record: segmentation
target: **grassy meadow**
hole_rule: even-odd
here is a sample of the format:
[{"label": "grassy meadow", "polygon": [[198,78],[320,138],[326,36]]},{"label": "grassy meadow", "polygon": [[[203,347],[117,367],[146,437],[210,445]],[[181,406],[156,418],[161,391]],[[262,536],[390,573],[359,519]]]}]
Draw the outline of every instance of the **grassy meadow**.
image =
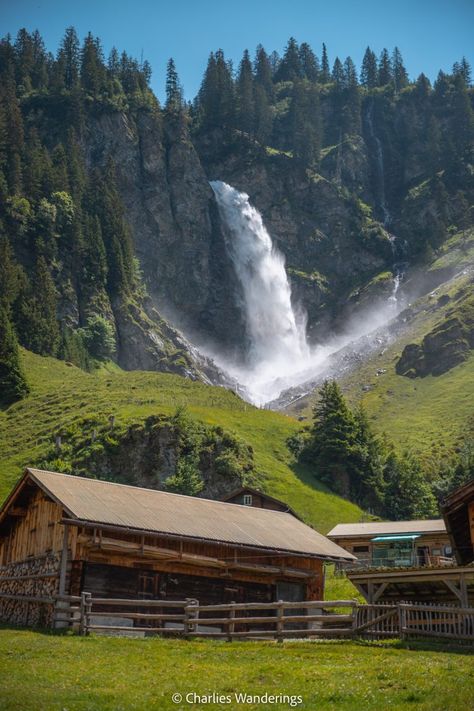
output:
[{"label": "grassy meadow", "polygon": [[[222,642],[193,640],[131,639],[50,635],[29,631],[0,629],[0,708],[4,711],[162,711],[173,709],[290,709],[289,702],[269,704],[255,702],[238,704],[233,693],[302,695],[302,702],[294,708],[318,711],[333,709],[340,711],[471,711],[474,707],[474,658],[466,652],[443,651],[413,643],[411,648],[398,642],[368,643],[328,641],[320,642]],[[230,703],[173,703],[172,694],[181,694],[184,698],[189,691],[200,695],[216,693],[231,696]]]},{"label": "grassy meadow", "polygon": [[89,417],[98,417],[106,425],[109,415],[115,415],[117,428],[140,422],[152,415],[172,415],[178,406],[185,406],[190,417],[211,425],[220,425],[252,445],[257,473],[268,493],[287,502],[307,522],[324,534],[338,522],[359,521],[364,514],[359,507],[333,494],[302,466],[296,466],[286,445],[286,440],[301,427],[299,422],[289,416],[255,408],[223,388],[209,386],[173,375],[148,372],[125,372],[113,367],[91,374],[58,360],[22,351],[22,359],[31,387],[31,394],[25,399],[0,412],[0,502],[6,496],[26,465],[34,465],[42,460],[53,444],[55,432],[81,423]]}]

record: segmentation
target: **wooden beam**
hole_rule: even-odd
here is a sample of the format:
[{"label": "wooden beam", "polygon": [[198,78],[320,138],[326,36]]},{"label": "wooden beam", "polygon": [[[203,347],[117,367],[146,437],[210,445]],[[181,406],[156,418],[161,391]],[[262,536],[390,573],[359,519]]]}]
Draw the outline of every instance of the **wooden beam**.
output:
[{"label": "wooden beam", "polygon": [[388,582],[384,582],[379,585],[375,591],[373,595],[373,603],[377,602],[386,589],[389,583]]},{"label": "wooden beam", "polygon": [[454,582],[449,580],[444,580],[445,585],[446,585],[451,592],[455,595],[460,602],[461,604],[461,592],[460,588],[458,588]]},{"label": "wooden beam", "polygon": [[65,595],[66,579],[67,566],[68,550],[68,538],[69,530],[67,526],[63,526],[63,542],[61,556],[60,567],[59,590],[60,595]]}]

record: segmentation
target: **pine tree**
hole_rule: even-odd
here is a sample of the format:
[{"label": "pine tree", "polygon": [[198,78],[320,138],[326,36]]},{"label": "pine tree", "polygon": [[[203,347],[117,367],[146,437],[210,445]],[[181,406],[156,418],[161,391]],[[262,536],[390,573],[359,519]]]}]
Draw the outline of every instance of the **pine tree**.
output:
[{"label": "pine tree", "polygon": [[263,88],[269,100],[273,98],[273,91],[272,68],[269,57],[262,45],[258,45],[256,52],[256,56],[254,65],[255,79],[255,84]]},{"label": "pine tree", "polygon": [[44,257],[40,256],[37,259],[33,276],[28,285],[19,297],[19,302],[14,310],[15,322],[20,341],[26,348],[41,355],[56,355],[60,344],[60,334],[57,319],[57,296],[55,287]]},{"label": "pine tree", "polygon": [[32,75],[34,64],[34,49],[31,35],[24,28],[19,30],[14,47],[16,60],[15,62],[16,76],[16,83],[20,93],[24,93],[29,92],[32,88]]},{"label": "pine tree", "polygon": [[396,91],[399,91],[408,85],[408,74],[405,68],[400,50],[396,47],[395,47],[392,54],[391,64],[393,75],[393,80]]},{"label": "pine tree", "polygon": [[453,74],[456,76],[461,76],[467,88],[471,86],[471,67],[469,63],[463,55],[461,62],[456,62],[453,66]]},{"label": "pine tree", "polygon": [[302,69],[298,45],[294,37],[290,37],[283,56],[279,64],[275,77],[275,81],[293,81],[302,76]]},{"label": "pine tree", "polygon": [[67,28],[58,53],[58,62],[60,63],[63,74],[64,86],[68,91],[76,87],[79,81],[80,44],[74,27]]},{"label": "pine tree", "polygon": [[317,477],[331,486],[333,490],[344,496],[349,497],[351,489],[351,468],[357,429],[354,418],[346,404],[339,387],[335,381],[326,381],[319,391],[319,399],[313,409],[313,422],[311,443],[309,449],[309,455],[314,466]]},{"label": "pine tree", "polygon": [[6,309],[0,305],[0,405],[5,406],[10,404],[27,395],[29,391],[28,385],[20,363],[18,344],[14,330],[8,316]]},{"label": "pine tree", "polygon": [[167,62],[166,83],[166,102],[165,107],[168,112],[173,113],[178,113],[182,108],[183,105],[182,92],[174,61],[171,57]]},{"label": "pine tree", "polygon": [[351,479],[351,498],[364,508],[379,515],[383,513],[385,492],[384,469],[384,457],[383,446],[370,427],[367,414],[362,406],[355,410],[354,415],[356,430],[355,438],[356,446],[354,450],[354,469]]},{"label": "pine tree", "polygon": [[361,100],[358,86],[357,75],[357,71],[354,63],[350,57],[347,57],[344,63],[343,71],[344,71],[343,91],[340,124],[342,135],[349,135],[360,134],[361,128]]},{"label": "pine tree", "polygon": [[80,73],[82,85],[86,92],[92,95],[93,97],[97,97],[104,88],[105,78],[105,67],[103,61],[101,46],[98,39],[93,37],[90,31],[85,38],[81,52],[81,64]]},{"label": "pine tree", "polygon": [[272,133],[272,126],[273,120],[272,109],[269,102],[268,96],[263,86],[255,82],[254,89],[254,134],[256,139],[262,144],[266,144],[270,138]]},{"label": "pine tree", "polygon": [[467,88],[464,78],[459,74],[454,77],[454,91],[452,95],[452,134],[454,147],[456,156],[462,159],[470,160],[473,151],[474,139],[474,115]]},{"label": "pine tree", "polygon": [[388,51],[385,47],[381,53],[378,66],[378,86],[384,86],[388,84],[392,81],[393,76],[392,71],[392,67]]},{"label": "pine tree", "polygon": [[302,74],[302,76],[312,82],[318,81],[320,70],[319,61],[309,45],[306,43],[301,43],[299,50],[299,56]]},{"label": "pine tree", "polygon": [[133,249],[130,233],[123,216],[123,206],[119,196],[116,181],[116,173],[113,161],[109,159],[104,170],[100,171],[96,169],[92,173],[86,203],[89,213],[99,218],[103,242],[107,253],[107,287],[110,295],[115,296],[128,293],[134,282]]},{"label": "pine tree", "polygon": [[13,252],[8,238],[4,235],[0,235],[0,306],[8,312],[11,305],[15,300],[20,290],[22,277],[22,270],[15,261]]},{"label": "pine tree", "polygon": [[119,79],[120,75],[120,59],[118,51],[116,47],[112,47],[109,56],[107,65],[110,75],[115,79]]},{"label": "pine tree", "polygon": [[4,128],[6,135],[5,154],[5,175],[9,191],[12,194],[20,192],[22,183],[22,163],[21,158],[24,146],[24,135],[23,120],[18,99],[16,93],[16,87],[14,79],[10,74],[4,74],[0,81],[0,103],[3,107],[2,111],[3,115]]},{"label": "pine tree", "polygon": [[361,70],[360,81],[363,86],[369,89],[376,87],[378,83],[378,74],[377,59],[375,53],[367,46],[363,59]]},{"label": "pine tree", "polygon": [[245,50],[239,68],[236,84],[237,114],[236,119],[238,128],[248,134],[252,134],[255,126],[255,117],[254,94],[252,67],[248,51],[249,50]]},{"label": "pine tree", "polygon": [[326,46],[323,42],[322,48],[321,67],[321,83],[328,83],[330,80],[330,70],[328,56]]},{"label": "pine tree", "polygon": [[107,263],[107,254],[102,236],[102,232],[99,217],[88,215],[85,219],[85,238],[82,244],[81,255],[83,283],[99,291],[106,286],[108,270]]},{"label": "pine tree", "polygon": [[48,60],[43,40],[38,30],[34,30],[32,37],[33,59],[33,66],[31,72],[31,76],[32,88],[41,90],[46,88],[48,84]]},{"label": "pine tree", "polygon": [[297,79],[293,83],[289,113],[290,143],[292,147],[294,157],[306,166],[312,167],[318,163],[321,143],[321,121],[318,91],[314,85],[307,89],[302,79]]},{"label": "pine tree", "polygon": [[335,85],[337,91],[342,90],[344,86],[344,71],[343,66],[339,58],[336,56],[334,63],[331,78]]}]

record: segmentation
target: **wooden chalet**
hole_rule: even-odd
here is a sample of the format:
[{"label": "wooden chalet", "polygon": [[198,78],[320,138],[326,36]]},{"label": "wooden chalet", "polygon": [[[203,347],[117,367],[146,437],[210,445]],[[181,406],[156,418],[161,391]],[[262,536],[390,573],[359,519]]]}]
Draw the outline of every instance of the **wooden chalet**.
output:
[{"label": "wooden chalet", "polygon": [[[351,568],[348,572],[348,577],[364,596],[369,603],[407,601],[421,603],[454,603],[462,608],[474,607],[474,480],[452,492],[443,503],[441,508],[444,518],[443,525],[454,557],[450,561],[436,558],[425,558],[422,566],[420,560],[415,557],[413,563],[409,565],[400,558],[393,560],[391,566],[373,557],[370,563]],[[433,528],[433,522],[426,521],[425,525],[427,529]],[[340,538],[331,537],[343,544]],[[434,532],[429,531],[429,536],[433,536]]]},{"label": "wooden chalet", "polygon": [[449,562],[453,554],[452,545],[443,519],[434,519],[430,520],[384,521],[375,521],[360,523],[338,524],[327,534],[329,538],[355,556],[363,564],[367,566],[391,567],[432,565]]},{"label": "wooden chalet", "polygon": [[54,610],[43,603],[55,596],[76,595],[87,592],[102,598],[177,600],[195,598],[202,604],[238,602],[321,600],[323,596],[323,561],[351,561],[353,556],[302,522],[290,513],[186,496],[28,468],[0,510],[0,619],[21,624],[52,624]]},{"label": "wooden chalet", "polygon": [[220,499],[226,502],[278,511],[286,512],[290,513],[298,518],[297,514],[284,502],[251,487],[245,486],[233,491]]}]

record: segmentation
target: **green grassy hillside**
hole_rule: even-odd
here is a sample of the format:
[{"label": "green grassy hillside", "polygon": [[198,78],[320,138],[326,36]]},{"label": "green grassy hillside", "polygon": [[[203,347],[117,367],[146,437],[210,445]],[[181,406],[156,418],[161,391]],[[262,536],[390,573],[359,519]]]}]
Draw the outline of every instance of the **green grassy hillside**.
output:
[{"label": "green grassy hillside", "polygon": [[[339,380],[342,389],[352,406],[362,401],[377,432],[385,432],[398,448],[419,452],[426,461],[432,456],[437,460],[455,445],[474,425],[474,349],[465,361],[453,367],[441,375],[412,378],[397,374],[395,366],[407,344],[421,343],[425,335],[441,324],[447,323],[453,316],[465,316],[466,310],[474,311],[472,298],[473,290],[472,274],[463,261],[459,265],[461,270],[458,276],[447,281],[430,294],[413,303],[402,316],[407,322],[402,334],[388,347],[374,353],[358,365],[356,369]],[[310,418],[312,407],[316,399],[315,392],[288,409],[293,412]],[[453,258],[452,253],[441,257],[432,265],[432,270],[441,269]],[[472,264],[474,254],[469,257]]]},{"label": "green grassy hillside", "polygon": [[211,425],[219,425],[238,435],[253,447],[256,469],[268,493],[287,502],[309,523],[322,532],[326,532],[338,522],[359,521],[363,513],[357,506],[331,493],[306,470],[294,464],[285,443],[288,437],[299,428],[299,424],[288,416],[252,407],[231,392],[219,387],[211,387],[172,375],[147,372],[124,372],[114,368],[91,374],[55,359],[36,356],[24,350],[22,357],[31,387],[31,395],[24,400],[0,412],[0,500],[4,498],[20,475],[24,466],[40,462],[51,448],[55,431],[81,422],[88,416],[98,416],[106,422],[109,415],[115,415],[117,426],[140,422],[151,415],[175,413],[177,406],[185,405],[190,417]]}]

